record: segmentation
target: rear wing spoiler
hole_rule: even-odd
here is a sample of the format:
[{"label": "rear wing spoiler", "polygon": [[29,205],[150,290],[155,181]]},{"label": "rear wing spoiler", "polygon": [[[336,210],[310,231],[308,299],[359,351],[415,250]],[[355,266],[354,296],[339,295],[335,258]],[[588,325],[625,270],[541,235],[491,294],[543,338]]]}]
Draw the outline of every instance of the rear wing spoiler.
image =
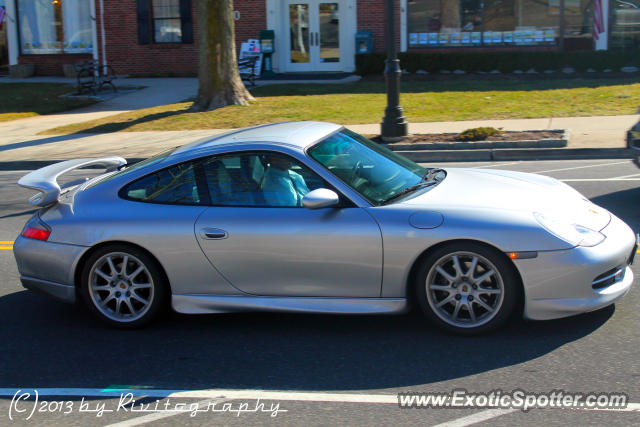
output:
[{"label": "rear wing spoiler", "polygon": [[21,178],[18,182],[20,186],[40,192],[29,199],[30,204],[43,207],[56,202],[61,192],[61,188],[57,181],[58,177],[66,173],[76,169],[94,165],[101,165],[106,168],[111,167],[118,167],[126,164],[126,160],[121,157],[115,156],[110,157],[77,159],[59,162],[31,172]]}]

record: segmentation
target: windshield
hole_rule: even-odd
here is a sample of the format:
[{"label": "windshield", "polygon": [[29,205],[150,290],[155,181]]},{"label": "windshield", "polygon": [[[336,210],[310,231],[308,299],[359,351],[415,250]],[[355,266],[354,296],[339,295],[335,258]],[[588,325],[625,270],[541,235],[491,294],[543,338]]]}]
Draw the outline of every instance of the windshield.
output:
[{"label": "windshield", "polygon": [[423,179],[426,173],[426,169],[386,148],[371,141],[349,130],[343,130],[328,137],[311,148],[308,153],[314,159],[320,163],[336,176],[372,203],[379,206],[396,195],[411,187],[417,186]]}]

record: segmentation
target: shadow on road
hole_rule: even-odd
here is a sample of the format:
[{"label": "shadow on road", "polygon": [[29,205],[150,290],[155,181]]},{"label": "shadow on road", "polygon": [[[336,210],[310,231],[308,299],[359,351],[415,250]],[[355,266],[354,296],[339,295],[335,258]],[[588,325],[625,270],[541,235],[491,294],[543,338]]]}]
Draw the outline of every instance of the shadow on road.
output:
[{"label": "shadow on road", "polygon": [[223,388],[235,389],[252,388],[275,390],[360,390],[412,386],[464,377],[532,360],[591,333],[604,324],[614,313],[613,307],[577,317],[549,322],[517,322],[496,334],[484,337],[466,338],[445,335],[426,324],[419,313],[399,316],[324,316],[269,314],[229,314],[198,316],[171,314],[146,329],[129,331],[110,329],[93,320],[84,309],[52,301],[24,290],[0,298],[0,311],[4,319],[0,325],[0,338],[2,342],[0,387],[105,387],[115,384],[135,385],[173,389]]},{"label": "shadow on road", "polygon": [[637,187],[609,193],[600,196],[594,197],[590,199],[592,202],[609,210],[626,222],[634,231],[639,232],[640,230],[640,212],[638,209],[638,201],[640,201],[640,187]]},{"label": "shadow on road", "polygon": [[[77,134],[54,136],[45,138],[38,138],[31,140],[8,144],[0,145],[0,152],[9,151],[22,148],[38,146],[49,144],[58,143],[63,143],[68,141],[86,137],[91,136],[85,133],[77,133]],[[41,159],[44,160],[50,160],[48,159]]]}]

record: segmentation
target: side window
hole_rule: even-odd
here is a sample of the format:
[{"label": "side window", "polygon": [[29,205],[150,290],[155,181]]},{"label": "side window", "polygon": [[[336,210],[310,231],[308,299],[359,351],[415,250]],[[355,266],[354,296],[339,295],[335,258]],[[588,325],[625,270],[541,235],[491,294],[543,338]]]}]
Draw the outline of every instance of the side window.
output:
[{"label": "side window", "polygon": [[303,198],[308,192],[325,186],[324,182],[319,176],[296,160],[286,155],[273,152],[259,152],[208,158],[203,164],[209,190],[212,205],[225,206],[288,207],[301,207]]},{"label": "side window", "polygon": [[197,204],[201,203],[197,187],[193,162],[189,162],[170,167],[137,180],[125,187],[121,194],[130,199],[149,202],[181,204]]}]

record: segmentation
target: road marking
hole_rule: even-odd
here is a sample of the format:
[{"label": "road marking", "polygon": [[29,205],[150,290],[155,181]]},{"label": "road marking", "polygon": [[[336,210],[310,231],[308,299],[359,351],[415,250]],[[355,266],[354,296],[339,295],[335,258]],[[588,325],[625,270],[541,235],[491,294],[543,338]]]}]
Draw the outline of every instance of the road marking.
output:
[{"label": "road marking", "polygon": [[[474,414],[450,421],[435,425],[434,427],[464,427],[492,419],[515,412],[519,411],[519,409],[489,409]],[[626,409],[613,409],[591,408],[585,408],[581,410],[608,412],[635,412],[640,411],[640,403],[629,403]],[[556,408],[548,408],[552,410]]]},{"label": "road marking", "polygon": [[[372,394],[338,393],[308,392],[280,391],[215,389],[195,390],[140,389],[117,389],[67,388],[37,388],[39,395],[44,396],[71,396],[94,397],[119,397],[123,394],[131,393],[135,396],[146,396],[167,398],[230,399],[299,401],[322,402],[363,403],[399,404],[397,395]],[[12,388],[0,388],[0,396],[13,396],[18,389]],[[22,390],[30,391],[34,389],[24,388]]]},{"label": "road marking", "polygon": [[639,412],[640,410],[640,403],[629,403],[626,408],[622,409],[617,409],[595,408],[584,408],[583,410],[593,411],[614,412]]},{"label": "road marking", "polygon": [[[38,390],[39,396],[46,397],[50,396],[61,397],[68,396],[92,398],[100,398],[119,397],[126,394],[131,393],[138,397],[177,398],[205,398],[197,403],[199,409],[202,405],[215,404],[237,399],[252,400],[325,402],[352,403],[367,403],[398,404],[398,395],[337,393],[250,390],[236,390],[214,389],[197,390],[133,389],[103,389],[81,388],[43,388]],[[508,409],[492,408],[436,425],[435,427],[465,427],[512,413],[520,411],[519,409]],[[106,427],[132,427],[186,413],[179,410],[167,410],[169,411],[153,412],[145,415],[109,425]],[[640,412],[640,403],[630,403],[623,409],[585,408],[570,408],[576,410],[582,410],[606,412]],[[0,388],[0,396],[15,396],[18,391],[29,392],[34,389]],[[561,408],[542,408],[546,409],[563,409]]]},{"label": "road marking", "polygon": [[589,179],[559,179],[560,181],[565,182],[612,182],[616,181],[620,182],[627,181],[640,181],[640,178],[595,178],[591,179],[587,178]]},{"label": "road marking", "polygon": [[640,176],[640,174],[636,173],[637,174],[633,174],[624,176],[615,177],[611,179],[620,179],[636,177]]},{"label": "road marking", "polygon": [[14,241],[0,241],[0,245],[13,245],[14,243]]},{"label": "road marking", "polygon": [[0,246],[0,250],[12,250],[13,248],[13,246]]},{"label": "road marking", "polygon": [[[174,398],[181,398],[206,399],[210,401],[219,399],[234,400],[264,400],[275,401],[279,400],[288,401],[328,402],[349,403],[367,403],[398,404],[398,397],[394,394],[327,393],[323,392],[288,391],[273,391],[254,389],[211,389],[189,390],[163,389],[132,388],[28,388],[0,388],[0,397],[12,397],[19,391],[25,392],[38,391],[39,396],[46,397],[54,396],[61,397],[113,398],[129,393],[137,397]],[[628,403],[627,409],[605,409],[609,411],[620,411],[631,412],[640,411],[640,403]],[[591,410],[606,410],[595,408],[587,408]]]},{"label": "road marking", "polygon": [[498,167],[512,165],[521,163],[521,161],[516,161],[518,162],[514,162],[497,164],[486,165],[474,167],[472,168],[485,168]]},{"label": "road marking", "polygon": [[[158,420],[178,415],[186,413],[183,411],[164,411],[162,412],[157,412],[134,418],[125,421],[107,425],[106,427],[131,427],[140,425],[152,422]],[[201,408],[202,405],[206,405],[211,403],[215,404],[220,403],[226,401],[225,399],[209,400],[210,399],[197,402],[198,408]]]},{"label": "road marking", "polygon": [[565,168],[538,171],[530,172],[532,173],[536,173],[538,174],[543,173],[554,172],[571,170],[587,168],[596,167],[609,166],[621,164],[629,164],[631,160],[627,160],[627,161],[616,162],[610,163],[606,163],[591,165],[580,166]]},{"label": "road marking", "polygon": [[518,411],[518,409],[489,409],[474,414],[450,421],[439,424],[433,427],[463,427],[485,421]]}]

